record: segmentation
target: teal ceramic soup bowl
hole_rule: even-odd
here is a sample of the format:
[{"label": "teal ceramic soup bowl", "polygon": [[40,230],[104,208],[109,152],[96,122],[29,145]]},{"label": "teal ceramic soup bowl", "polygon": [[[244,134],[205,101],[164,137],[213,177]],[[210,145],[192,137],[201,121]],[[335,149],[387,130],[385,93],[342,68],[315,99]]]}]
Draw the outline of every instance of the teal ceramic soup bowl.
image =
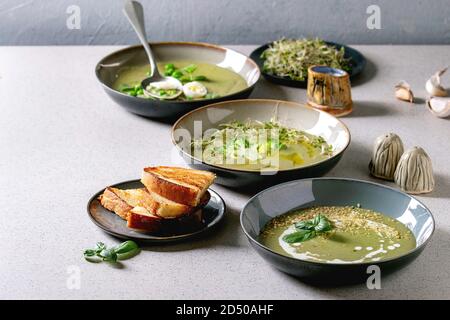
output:
[{"label": "teal ceramic soup bowl", "polygon": [[[419,255],[428,243],[433,233],[435,226],[434,218],[426,206],[413,197],[398,190],[375,183],[359,180],[340,178],[315,178],[292,181],[274,186],[259,193],[249,200],[242,210],[240,218],[241,226],[251,245],[264,259],[276,268],[284,272],[306,280],[317,282],[324,282],[329,284],[365,281],[369,277],[368,268],[375,265],[380,268],[381,275],[391,272],[409,263]],[[398,220],[409,228],[416,238],[416,247],[404,254],[391,259],[382,260],[375,262],[353,263],[327,263],[302,260],[278,253],[260,243],[259,235],[263,227],[273,218],[293,210],[315,206],[352,206],[358,204],[363,208],[379,212]]]},{"label": "teal ceramic soup bowl", "polygon": [[[113,85],[119,74],[124,70],[130,67],[148,65],[148,59],[142,46],[133,46],[113,52],[100,60],[95,69],[96,77],[110,98],[130,112],[146,117],[173,122],[180,116],[199,107],[215,102],[247,98],[251,93],[260,77],[260,72],[257,65],[248,57],[234,50],[207,43],[185,42],[160,42],[151,44],[158,61],[166,61],[187,60],[207,63],[228,69],[240,75],[247,83],[248,87],[240,91],[224,96],[208,99],[201,99],[188,101],[168,100],[148,99],[132,96],[114,89]],[[137,79],[139,82],[144,79]]]}]

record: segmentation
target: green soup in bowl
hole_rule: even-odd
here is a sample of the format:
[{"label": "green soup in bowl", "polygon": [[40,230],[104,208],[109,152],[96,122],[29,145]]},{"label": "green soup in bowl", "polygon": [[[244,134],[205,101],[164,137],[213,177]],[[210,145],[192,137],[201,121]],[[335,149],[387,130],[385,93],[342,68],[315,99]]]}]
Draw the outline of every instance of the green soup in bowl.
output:
[{"label": "green soup in bowl", "polygon": [[[327,284],[341,284],[366,281],[375,268],[383,276],[413,261],[427,245],[434,231],[435,225],[434,218],[426,206],[412,196],[392,188],[366,181],[342,178],[314,178],[291,181],[274,186],[259,193],[249,200],[242,210],[240,218],[242,228],[253,248],[268,262],[278,269],[305,280]],[[372,222],[379,226],[366,226]],[[313,230],[316,234],[308,234]],[[326,218],[316,218],[320,215]]]},{"label": "green soup in bowl", "polygon": [[[194,82],[192,81],[200,82],[206,89],[206,94],[199,97],[193,97],[183,94],[176,99],[179,101],[186,101],[192,99],[208,99],[221,97],[236,93],[245,89],[249,86],[243,77],[237,73],[229,69],[212,64],[193,60],[176,60],[174,61],[167,61],[158,63],[158,69],[162,75],[167,73],[168,66],[173,66],[174,71],[169,75],[173,75],[184,83]],[[142,65],[131,66],[121,69],[113,85],[113,89],[133,95],[136,93],[136,96],[143,99],[148,99],[149,97],[144,95],[143,92],[130,91],[129,88],[139,88],[141,81],[148,77],[150,67],[147,63]],[[192,70],[192,72],[188,72],[184,70]]]},{"label": "green soup in bowl", "polygon": [[195,71],[188,67],[184,75],[193,77],[202,76],[196,80],[206,87],[209,94],[199,98],[187,99],[183,97],[174,100],[164,99],[155,99],[144,97],[143,88],[139,87],[142,80],[148,77],[148,59],[142,46],[134,46],[125,48],[112,53],[100,60],[95,69],[95,73],[104,90],[112,100],[129,111],[139,115],[170,122],[175,120],[183,114],[210,103],[238,99],[245,99],[250,95],[260,77],[260,72],[258,67],[250,58],[236,51],[212,44],[191,42],[161,42],[152,44],[152,49],[159,63],[158,67],[162,74],[166,75],[165,65],[172,64],[179,71],[191,65],[195,65]]}]

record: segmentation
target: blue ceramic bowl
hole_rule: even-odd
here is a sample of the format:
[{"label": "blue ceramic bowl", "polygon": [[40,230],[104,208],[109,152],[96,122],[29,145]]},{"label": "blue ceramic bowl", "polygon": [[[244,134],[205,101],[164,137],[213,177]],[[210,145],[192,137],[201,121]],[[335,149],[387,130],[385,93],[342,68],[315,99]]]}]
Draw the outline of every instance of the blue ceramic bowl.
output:
[{"label": "blue ceramic bowl", "polygon": [[[435,227],[434,219],[431,213],[422,203],[411,196],[395,189],[378,184],[359,180],[340,178],[314,178],[292,181],[274,186],[259,193],[249,200],[242,210],[240,218],[242,228],[254,249],[266,260],[276,268],[284,272],[301,278],[320,282],[335,283],[343,283],[357,281],[363,281],[368,278],[367,268],[372,265],[380,266],[381,274],[390,272],[410,262],[420,254],[430,240]],[[417,243],[416,248],[405,254],[397,257],[376,262],[343,264],[315,262],[297,259],[289,256],[280,254],[261,244],[258,239],[261,230],[269,220],[292,210],[314,206],[345,206],[359,204],[364,208],[374,210],[396,219],[406,225],[413,232]]]}]

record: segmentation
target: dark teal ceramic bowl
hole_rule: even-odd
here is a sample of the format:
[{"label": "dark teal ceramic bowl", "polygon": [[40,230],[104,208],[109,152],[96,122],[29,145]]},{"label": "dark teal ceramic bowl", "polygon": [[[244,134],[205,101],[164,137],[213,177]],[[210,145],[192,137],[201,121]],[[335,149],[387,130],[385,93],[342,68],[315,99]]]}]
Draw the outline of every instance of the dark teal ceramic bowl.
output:
[{"label": "dark teal ceramic bowl", "polygon": [[[259,193],[249,200],[242,210],[240,218],[242,228],[253,248],[268,262],[276,268],[284,272],[306,280],[329,283],[343,283],[364,281],[368,278],[367,268],[372,265],[379,266],[382,275],[393,271],[409,263],[419,255],[428,243],[434,231],[435,225],[434,218],[426,206],[413,197],[398,190],[378,184],[359,180],[340,178],[314,178],[292,181],[274,186]],[[260,243],[258,239],[261,230],[269,220],[292,210],[314,206],[345,206],[359,204],[364,208],[374,210],[396,219],[406,225],[413,232],[417,243],[416,248],[405,254],[394,258],[375,262],[342,264],[334,263],[323,263],[297,259],[290,256],[277,253]]]},{"label": "dark teal ceramic bowl", "polygon": [[149,99],[131,96],[113,89],[113,84],[122,70],[133,66],[139,66],[148,64],[148,59],[142,46],[132,46],[112,53],[100,60],[95,69],[96,77],[109,97],[128,111],[146,117],[173,122],[180,116],[199,107],[212,103],[230,100],[247,98],[251,93],[260,77],[259,67],[249,57],[230,49],[207,43],[185,42],[160,42],[151,44],[158,61],[188,60],[205,62],[229,69],[240,75],[246,80],[248,87],[238,92],[229,95],[211,99],[184,101]]}]

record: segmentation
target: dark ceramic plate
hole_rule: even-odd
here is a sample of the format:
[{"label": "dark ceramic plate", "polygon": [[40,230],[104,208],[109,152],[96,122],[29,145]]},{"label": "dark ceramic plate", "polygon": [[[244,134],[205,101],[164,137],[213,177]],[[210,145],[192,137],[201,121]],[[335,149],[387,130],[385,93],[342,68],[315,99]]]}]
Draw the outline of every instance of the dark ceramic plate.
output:
[{"label": "dark ceramic plate", "polygon": [[[270,74],[263,71],[263,67],[264,61],[261,57],[261,54],[268,48],[271,43],[269,43],[255,49],[251,54],[250,57],[253,61],[255,61],[265,79],[274,83],[286,86],[301,88],[306,88],[307,84],[307,78],[305,81],[301,81],[293,80],[287,77],[282,77]],[[366,60],[364,56],[358,51],[350,47],[344,45],[331,42],[325,42],[329,45],[335,46],[338,50],[339,49],[344,46],[345,54],[345,58],[350,59],[350,63],[351,71],[349,72],[351,80],[353,78],[362,72],[366,64]]]},{"label": "dark ceramic plate", "polygon": [[183,114],[206,104],[222,101],[247,98],[251,93],[260,77],[260,72],[256,63],[246,56],[233,50],[211,44],[188,42],[163,42],[151,44],[158,61],[190,60],[203,62],[217,65],[221,67],[230,69],[242,76],[249,86],[245,89],[233,94],[213,99],[182,101],[148,99],[131,96],[113,89],[113,84],[121,70],[128,67],[149,64],[146,55],[142,46],[133,46],[112,53],[100,60],[96,67],[95,72],[98,80],[110,98],[130,112],[147,117],[174,120]]},{"label": "dark ceramic plate", "polygon": [[[196,168],[214,172],[217,176],[216,183],[231,187],[241,187],[249,185],[254,185],[260,187],[266,185],[273,185],[280,182],[302,178],[321,176],[330,170],[338,163],[350,142],[350,133],[345,124],[330,114],[298,103],[278,100],[258,99],[248,99],[230,101],[209,105],[190,112],[179,119],[174,125],[172,131],[172,142],[178,149],[186,163]],[[202,133],[210,129],[218,129],[219,125],[236,120],[244,122],[249,119],[263,121],[270,121],[275,115],[281,124],[291,128],[302,130],[322,137],[333,146],[333,155],[329,158],[310,165],[280,170],[276,172],[261,174],[261,171],[231,168],[207,163],[201,159],[201,154],[198,158],[191,155],[191,140],[198,132]],[[195,127],[201,123],[201,128]]]},{"label": "dark ceramic plate", "polygon": [[[104,190],[99,191],[89,200],[87,208],[89,216],[95,224],[106,232],[116,237],[123,239],[131,239],[139,242],[154,243],[161,243],[174,242],[184,240],[198,236],[203,233],[212,229],[217,226],[224,216],[226,209],[223,199],[214,191],[210,189],[211,199],[202,210],[205,223],[203,228],[183,233],[157,236],[141,232],[134,231],[126,227],[126,222],[115,214],[105,209],[97,198],[102,194]],[[112,186],[117,188],[124,189],[142,188],[143,186],[138,179],[119,183]]]},{"label": "dark ceramic plate", "polygon": [[[383,275],[405,265],[415,259],[423,250],[432,236],[435,226],[434,218],[429,210],[422,203],[411,196],[398,190],[378,184],[359,180],[340,178],[316,178],[293,181],[274,186],[259,193],[249,200],[242,210],[240,218],[242,228],[253,248],[268,262],[278,269],[289,274],[305,279],[329,283],[342,283],[358,281],[363,281],[368,278],[367,270],[368,266],[375,265],[380,267],[381,273]],[[342,264],[336,263],[323,263],[297,259],[290,256],[280,254],[261,244],[258,239],[261,229],[273,218],[292,210],[314,206],[346,206],[359,204],[364,208],[380,212],[405,224],[413,232],[417,243],[416,248],[405,254],[394,258],[375,262]]]}]

